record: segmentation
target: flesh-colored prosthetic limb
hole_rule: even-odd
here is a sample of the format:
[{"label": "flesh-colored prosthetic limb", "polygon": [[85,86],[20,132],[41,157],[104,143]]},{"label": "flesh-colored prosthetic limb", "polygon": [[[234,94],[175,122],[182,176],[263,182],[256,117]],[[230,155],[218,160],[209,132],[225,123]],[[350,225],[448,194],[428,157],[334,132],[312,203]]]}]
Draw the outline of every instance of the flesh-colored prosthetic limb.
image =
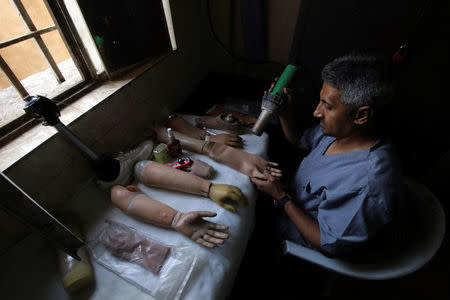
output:
[{"label": "flesh-colored prosthetic limb", "polygon": [[169,127],[176,131],[184,134],[193,138],[204,140],[205,138],[208,134],[205,130],[203,130],[192,125],[188,122],[182,117],[177,115],[172,115],[168,117],[167,122],[167,127]]},{"label": "flesh-colored prosthetic limb", "polygon": [[177,211],[170,207],[152,199],[147,196],[136,186],[127,186],[126,188],[122,186],[116,185],[111,190],[111,200],[114,205],[124,212],[145,222],[165,228],[170,228],[172,221],[177,213]]},{"label": "flesh-colored prosthetic limb", "polygon": [[144,194],[135,186],[127,186],[126,188],[116,185],[111,189],[111,197],[113,204],[127,214],[137,218],[145,222],[165,228],[171,228],[179,232],[198,243],[209,248],[213,248],[217,245],[224,243],[224,240],[228,238],[228,234],[223,231],[227,231],[229,227],[204,220],[203,217],[214,217],[217,213],[206,211],[195,211],[182,213],[166,205],[152,199]]},{"label": "flesh-colored prosthetic limb", "polygon": [[200,160],[194,159],[196,160],[192,160],[192,164],[187,167],[184,168],[183,171],[189,172],[200,177],[207,179],[212,177],[214,173],[214,171],[213,167],[206,163]]},{"label": "flesh-colored prosthetic limb", "polygon": [[217,134],[215,135],[210,135],[205,137],[205,141],[220,143],[233,147],[240,148],[242,148],[243,144],[243,140],[242,139],[239,135],[233,134]]},{"label": "flesh-colored prosthetic limb", "polygon": [[265,170],[269,171],[273,176],[278,177],[282,175],[279,169],[275,168],[279,164],[267,161],[262,157],[221,144],[217,143],[207,143],[203,148],[203,153],[216,161],[226,165],[250,177],[265,178],[263,174]]},{"label": "flesh-colored prosthetic limb", "polygon": [[140,182],[147,186],[182,192],[201,196],[208,197],[211,182],[189,173],[181,171],[153,161],[140,161],[135,166],[135,176]]},{"label": "flesh-colored prosthetic limb", "polygon": [[[270,162],[257,155],[251,154],[241,150],[233,148],[223,144],[211,142],[208,142],[188,137],[180,133],[174,132],[174,134],[180,141],[183,148],[188,150],[206,155],[218,162],[228,166],[248,176],[252,177],[265,178],[263,174],[265,170],[269,171],[272,176],[278,177],[282,176],[281,171],[274,167],[278,166],[278,163]],[[155,128],[159,141],[168,142],[167,129],[163,127]]]},{"label": "flesh-colored prosthetic limb", "polygon": [[177,115],[171,115],[167,120],[167,126],[178,132],[190,137],[197,139],[221,143],[234,147],[242,147],[242,138],[235,134],[221,134],[211,135],[204,130],[196,127],[192,125],[188,122],[182,117]]},{"label": "flesh-colored prosthetic limb", "polygon": [[212,200],[224,208],[234,212],[236,211],[235,207],[230,203],[236,203],[240,205],[247,205],[248,203],[246,196],[242,193],[240,189],[232,185],[220,184],[213,184],[209,181],[189,173],[166,166],[153,161],[141,161],[135,165],[135,175],[138,180],[147,186],[154,187],[183,192],[210,198]]}]

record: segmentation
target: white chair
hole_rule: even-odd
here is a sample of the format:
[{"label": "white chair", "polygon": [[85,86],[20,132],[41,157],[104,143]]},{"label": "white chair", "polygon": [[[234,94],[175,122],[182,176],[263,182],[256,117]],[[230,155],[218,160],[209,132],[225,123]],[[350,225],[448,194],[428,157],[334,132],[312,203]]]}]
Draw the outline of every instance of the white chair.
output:
[{"label": "white chair", "polygon": [[445,232],[445,214],[438,199],[423,185],[406,177],[405,182],[405,206],[400,223],[389,237],[389,246],[353,258],[329,258],[316,251],[288,241],[284,241],[284,254],[292,255],[340,274],[355,278],[373,280],[383,280],[397,278],[415,272],[431,260],[441,245]]}]

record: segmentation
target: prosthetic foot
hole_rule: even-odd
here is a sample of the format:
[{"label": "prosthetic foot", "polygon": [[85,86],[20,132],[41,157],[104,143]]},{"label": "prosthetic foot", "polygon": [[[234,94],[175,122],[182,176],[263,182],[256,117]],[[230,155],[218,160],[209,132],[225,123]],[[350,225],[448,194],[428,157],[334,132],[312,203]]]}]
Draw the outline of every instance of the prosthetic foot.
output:
[{"label": "prosthetic foot", "polygon": [[97,181],[98,185],[105,190],[110,188],[115,185],[121,185],[125,186],[131,182],[133,177],[133,169],[135,164],[139,161],[148,159],[152,155],[152,151],[155,144],[151,141],[145,141],[135,148],[126,153],[119,154],[116,158],[120,163],[120,172],[117,178],[111,182],[101,181]]}]

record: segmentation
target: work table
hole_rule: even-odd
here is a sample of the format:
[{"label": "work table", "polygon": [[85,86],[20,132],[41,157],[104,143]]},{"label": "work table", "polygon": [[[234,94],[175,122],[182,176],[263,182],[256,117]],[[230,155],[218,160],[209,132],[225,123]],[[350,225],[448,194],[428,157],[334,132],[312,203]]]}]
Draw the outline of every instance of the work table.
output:
[{"label": "work table", "polygon": [[[70,203],[71,209],[83,218],[86,225],[85,236],[88,241],[94,238],[97,230],[107,220],[112,220],[136,229],[140,233],[168,244],[189,247],[197,256],[196,264],[181,295],[181,299],[224,299],[230,292],[254,225],[254,210],[257,193],[249,178],[245,175],[218,163],[203,155],[186,152],[183,155],[199,159],[214,167],[216,174],[211,182],[235,185],[248,197],[249,203],[248,207],[238,207],[236,214],[224,209],[208,198],[146,187],[141,184],[137,184],[147,195],[180,211],[207,210],[218,213],[211,221],[229,226],[229,239],[222,245],[211,250],[201,246],[176,232],[143,223],[126,215],[111,205],[108,194],[96,186],[93,178],[77,191]],[[8,299],[152,299],[155,298],[99,264],[91,257],[97,284],[72,298],[64,291],[58,269],[55,251],[48,242],[37,233],[33,233],[0,258],[3,268],[0,282],[3,294]],[[268,135],[264,134],[260,137],[251,134],[249,129],[247,134],[242,135],[245,145],[243,150],[267,158]]]}]

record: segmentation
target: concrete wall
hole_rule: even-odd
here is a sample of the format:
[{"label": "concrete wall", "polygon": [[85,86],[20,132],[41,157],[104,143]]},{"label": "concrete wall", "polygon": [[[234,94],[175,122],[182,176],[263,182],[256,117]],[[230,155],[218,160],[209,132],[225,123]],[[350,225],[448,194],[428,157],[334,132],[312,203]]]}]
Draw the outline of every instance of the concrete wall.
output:
[{"label": "concrete wall", "polygon": [[[265,38],[266,60],[277,62],[283,64],[287,64],[300,6],[302,0],[266,0],[264,8],[264,21],[266,34]],[[215,33],[217,37],[230,52],[241,57],[247,57],[245,50],[242,29],[241,0],[214,0],[210,1],[211,15],[211,21]]]}]

